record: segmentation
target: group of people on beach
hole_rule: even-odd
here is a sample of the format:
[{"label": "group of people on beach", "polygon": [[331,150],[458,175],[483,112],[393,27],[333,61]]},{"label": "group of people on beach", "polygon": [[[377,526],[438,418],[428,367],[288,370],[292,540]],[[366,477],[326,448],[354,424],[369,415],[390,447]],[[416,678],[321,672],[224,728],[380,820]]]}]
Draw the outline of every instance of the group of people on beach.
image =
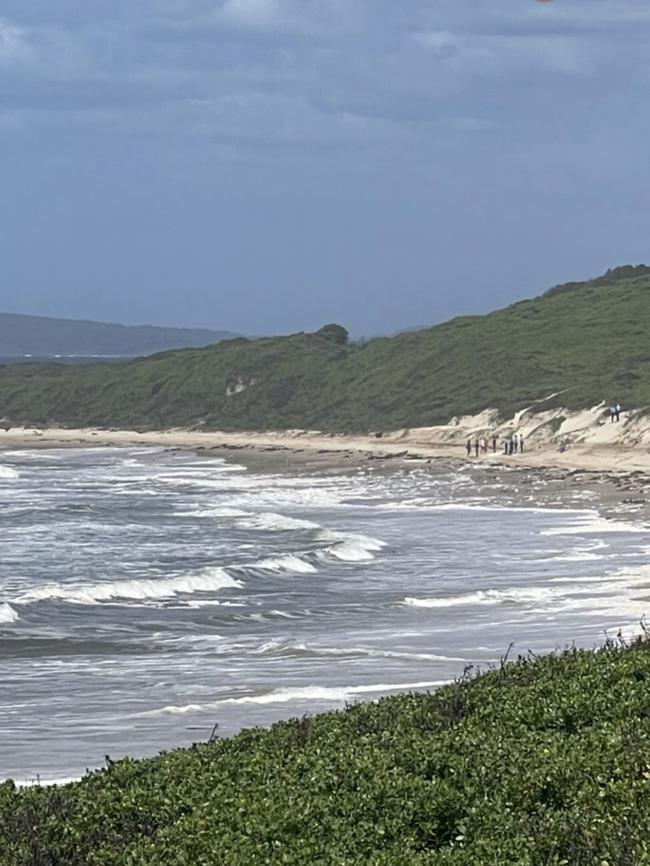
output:
[{"label": "group of people on beach", "polygon": [[[497,453],[498,437],[495,435],[489,437],[485,435],[477,438],[473,441],[471,438],[467,441],[466,448],[468,458],[472,457],[472,451],[476,457],[486,453],[490,450],[490,443],[492,453]],[[503,440],[504,455],[510,455],[518,453],[524,453],[525,447],[524,435],[515,433]]]}]

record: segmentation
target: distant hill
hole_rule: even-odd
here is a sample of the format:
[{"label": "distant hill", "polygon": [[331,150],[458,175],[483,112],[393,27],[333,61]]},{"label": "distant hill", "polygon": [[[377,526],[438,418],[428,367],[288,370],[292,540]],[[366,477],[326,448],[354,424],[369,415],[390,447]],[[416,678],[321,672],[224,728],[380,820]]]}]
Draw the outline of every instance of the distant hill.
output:
[{"label": "distant hill", "polygon": [[177,348],[205,346],[236,335],[224,331],[184,328],[171,328],[151,326],[130,326],[88,321],[0,313],[0,357],[11,357],[58,355],[67,356],[116,356],[135,357]]},{"label": "distant hill", "polygon": [[156,427],[194,424],[224,430],[306,428],[336,431],[386,430],[443,423],[453,416],[477,412],[491,406],[505,414],[544,399],[543,408],[561,405],[573,409],[617,399],[625,407],[650,407],[650,273],[633,271],[627,278],[574,284],[571,291],[554,291],[484,316],[461,317],[435,327],[350,345],[341,326],[329,326],[316,333],[250,340],[239,338],[203,348],[169,352],[126,363],[92,365],[78,368],[30,365],[0,368],[0,415],[12,423]]}]

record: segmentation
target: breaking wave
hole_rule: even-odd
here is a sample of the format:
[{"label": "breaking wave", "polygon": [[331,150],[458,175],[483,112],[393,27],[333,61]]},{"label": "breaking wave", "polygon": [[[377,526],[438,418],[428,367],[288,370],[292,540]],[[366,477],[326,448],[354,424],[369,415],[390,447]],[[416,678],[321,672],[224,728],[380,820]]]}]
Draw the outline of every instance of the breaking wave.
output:
[{"label": "breaking wave", "polygon": [[319,539],[334,542],[316,554],[320,558],[331,556],[341,561],[352,562],[368,561],[374,559],[374,554],[386,547],[386,543],[378,539],[359,534],[347,534],[330,530],[322,530],[319,534]]},{"label": "breaking wave", "polygon": [[285,572],[303,574],[315,573],[318,570],[310,562],[298,555],[292,554],[289,554],[275,558],[271,558],[260,561],[246,568],[256,570],[278,572]]},{"label": "breaking wave", "polygon": [[645,525],[608,519],[598,516],[594,513],[588,520],[578,521],[564,526],[548,528],[541,531],[539,535],[546,536],[554,536],[592,534],[620,532],[638,533],[644,533],[648,531],[648,527]]},{"label": "breaking wave", "polygon": [[0,479],[16,479],[20,477],[20,473],[12,467],[8,466],[0,466]]},{"label": "breaking wave", "polygon": [[121,580],[108,583],[82,584],[54,584],[22,594],[16,601],[20,603],[29,603],[48,600],[59,600],[71,603],[84,604],[94,604],[115,599],[141,600],[170,598],[180,594],[199,592],[210,592],[229,587],[238,587],[242,584],[233,578],[222,568],[208,568],[195,574],[159,580],[150,579],[134,580]]},{"label": "breaking wave", "polygon": [[311,529],[320,529],[319,524],[308,520],[295,518],[272,512],[264,512],[257,514],[247,514],[243,511],[242,516],[245,519],[238,520],[236,525],[242,528],[276,532]]},{"label": "breaking wave", "polygon": [[252,650],[253,654],[287,656],[300,656],[356,658],[360,657],[375,658],[380,658],[415,661],[448,662],[464,662],[465,658],[422,652],[413,652],[392,650],[376,649],[369,647],[331,647],[311,646],[301,642],[293,643],[288,643],[280,641],[269,641]]},{"label": "breaking wave", "polygon": [[448,679],[422,682],[390,684],[378,684],[336,687],[319,686],[285,687],[266,692],[238,697],[223,698],[215,701],[203,704],[170,705],[136,714],[141,716],[180,715],[196,712],[211,711],[223,705],[256,705],[261,706],[274,704],[293,703],[297,704],[308,703],[343,703],[363,694],[377,694],[421,690],[438,687],[447,684]]},{"label": "breaking wave", "polygon": [[424,608],[445,608],[466,605],[496,605],[504,603],[531,604],[548,602],[558,595],[557,591],[548,588],[539,587],[527,589],[513,588],[502,590],[481,590],[469,593],[456,595],[425,598],[407,597],[402,603],[410,606]]},{"label": "breaking wave", "polygon": [[303,574],[312,574],[317,572],[317,564],[332,558],[336,560],[353,563],[373,560],[376,553],[386,546],[384,542],[368,536],[342,533],[330,530],[318,530],[317,540],[331,542],[327,546],[319,549],[284,554],[277,557],[268,558],[252,563],[232,566],[231,570],[236,573],[253,573],[261,571],[283,572]]},{"label": "breaking wave", "polygon": [[17,622],[19,618],[18,614],[10,604],[6,603],[0,603],[0,624],[9,624]]},{"label": "breaking wave", "polygon": [[228,506],[216,506],[212,507],[197,508],[175,512],[176,516],[216,518],[223,517],[232,517],[234,518],[247,516],[251,513],[242,509]]}]

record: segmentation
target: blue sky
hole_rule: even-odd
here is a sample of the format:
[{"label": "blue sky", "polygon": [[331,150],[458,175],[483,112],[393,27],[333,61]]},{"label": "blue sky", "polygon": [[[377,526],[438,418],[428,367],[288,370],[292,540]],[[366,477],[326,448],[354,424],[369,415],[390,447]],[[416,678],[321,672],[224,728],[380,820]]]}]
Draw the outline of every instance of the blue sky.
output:
[{"label": "blue sky", "polygon": [[594,275],[615,264],[648,261],[650,6],[646,0],[191,0],[3,0],[0,4],[0,310],[127,322],[207,326],[251,333],[281,333],[339,321],[356,334],[383,333],[501,306],[558,282]]}]

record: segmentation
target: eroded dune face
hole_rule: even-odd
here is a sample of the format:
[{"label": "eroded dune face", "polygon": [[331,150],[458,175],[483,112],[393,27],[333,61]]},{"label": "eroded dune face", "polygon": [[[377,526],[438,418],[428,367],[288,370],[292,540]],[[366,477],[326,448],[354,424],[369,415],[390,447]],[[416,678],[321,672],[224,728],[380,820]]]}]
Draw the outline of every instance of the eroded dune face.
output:
[{"label": "eroded dune face", "polygon": [[463,443],[469,438],[495,435],[500,438],[516,434],[522,436],[532,447],[554,446],[562,442],[585,445],[613,445],[632,446],[650,444],[650,415],[636,409],[621,412],[619,423],[612,423],[607,405],[603,403],[587,409],[577,410],[558,408],[542,411],[535,405],[515,413],[513,417],[508,419],[499,418],[498,410],[488,408],[479,414],[454,418],[446,425],[398,431],[383,437],[384,441],[399,440],[435,444]]}]

